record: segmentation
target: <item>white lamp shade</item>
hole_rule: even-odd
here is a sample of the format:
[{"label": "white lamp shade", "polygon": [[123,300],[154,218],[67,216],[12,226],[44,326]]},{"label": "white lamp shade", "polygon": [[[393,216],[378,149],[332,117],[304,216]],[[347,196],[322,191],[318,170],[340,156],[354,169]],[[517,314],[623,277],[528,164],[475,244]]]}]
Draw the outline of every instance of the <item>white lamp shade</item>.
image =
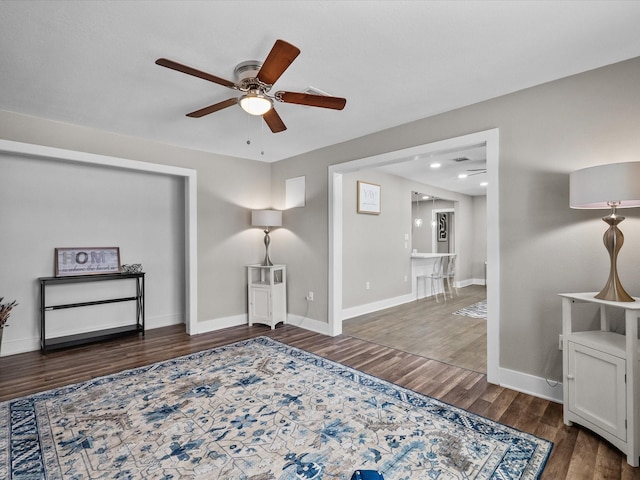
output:
[{"label": "white lamp shade", "polygon": [[570,174],[570,207],[578,209],[611,209],[610,202],[617,202],[617,208],[640,207],[640,162],[627,162],[625,163],[616,163],[591,167],[576,171]]},{"label": "white lamp shade", "polygon": [[252,226],[257,227],[278,227],[282,226],[282,211],[268,209],[270,210],[253,210],[251,213],[251,222]]}]

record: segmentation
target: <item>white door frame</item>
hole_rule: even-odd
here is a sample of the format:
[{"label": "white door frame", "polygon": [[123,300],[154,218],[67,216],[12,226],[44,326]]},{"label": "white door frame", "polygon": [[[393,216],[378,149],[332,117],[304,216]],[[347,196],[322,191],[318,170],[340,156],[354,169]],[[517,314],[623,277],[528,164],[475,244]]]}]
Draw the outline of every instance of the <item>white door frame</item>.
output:
[{"label": "white door frame", "polygon": [[352,161],[330,166],[328,170],[329,258],[328,312],[329,332],[332,336],[342,334],[343,309],[342,304],[342,244],[343,240],[342,225],[342,175],[349,172],[402,162],[411,156],[446,150],[468,148],[472,146],[486,146],[488,184],[487,189],[487,276],[490,287],[487,291],[487,380],[491,383],[500,384],[500,361],[499,357],[500,347],[500,252],[498,184],[499,160],[499,132],[498,128],[484,131]]},{"label": "white door frame", "polygon": [[[454,225],[455,223],[455,208],[443,208],[441,209],[433,209],[432,212],[431,225],[435,225],[435,228],[432,228],[432,253],[437,253],[437,229],[438,231],[437,222],[437,213],[454,213]],[[454,253],[458,250],[456,245],[457,237],[454,237],[454,252],[448,252],[450,253]],[[454,236],[456,230],[454,226]]]}]

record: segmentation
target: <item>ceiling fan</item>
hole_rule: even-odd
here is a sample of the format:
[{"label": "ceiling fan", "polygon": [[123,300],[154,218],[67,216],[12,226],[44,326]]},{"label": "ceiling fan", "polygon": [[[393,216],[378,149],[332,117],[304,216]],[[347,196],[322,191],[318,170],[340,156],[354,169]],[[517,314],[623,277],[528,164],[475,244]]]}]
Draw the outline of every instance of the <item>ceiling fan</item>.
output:
[{"label": "ceiling fan", "polygon": [[286,103],[342,110],[347,103],[344,98],[298,92],[278,91],[269,96],[269,92],[275,83],[300,53],[298,48],[282,40],[277,40],[263,63],[253,60],[243,62],[235,67],[234,72],[237,79],[235,83],[230,81],[165,58],[159,58],[155,63],[161,66],[187,74],[242,92],[242,96],[228,99],[187,114],[188,117],[199,118],[231,106],[238,104],[248,113],[254,115],[261,115],[272,132],[277,133],[286,130],[286,126],[274,108],[274,100]]}]

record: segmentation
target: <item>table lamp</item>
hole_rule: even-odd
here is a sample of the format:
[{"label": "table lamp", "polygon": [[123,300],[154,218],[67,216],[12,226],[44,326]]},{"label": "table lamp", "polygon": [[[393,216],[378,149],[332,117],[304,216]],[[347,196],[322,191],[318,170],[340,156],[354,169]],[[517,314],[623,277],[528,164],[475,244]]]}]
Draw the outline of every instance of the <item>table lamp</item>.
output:
[{"label": "table lamp", "polygon": [[273,265],[269,256],[270,236],[269,238],[270,229],[274,227],[278,227],[282,226],[282,211],[268,209],[266,210],[253,210],[251,213],[251,226],[264,228],[265,238],[264,236],[265,251],[266,251],[264,260],[262,264],[264,266],[269,266]]},{"label": "table lamp", "polygon": [[618,277],[617,268],[617,257],[625,239],[617,225],[626,218],[617,214],[617,209],[640,207],[640,162],[625,162],[596,166],[575,171],[570,176],[570,207],[578,209],[611,209],[610,214],[602,218],[609,226],[604,235],[603,240],[610,257],[610,272],[608,280],[604,288],[594,297],[603,300],[622,302],[634,302],[633,298],[624,290]]}]

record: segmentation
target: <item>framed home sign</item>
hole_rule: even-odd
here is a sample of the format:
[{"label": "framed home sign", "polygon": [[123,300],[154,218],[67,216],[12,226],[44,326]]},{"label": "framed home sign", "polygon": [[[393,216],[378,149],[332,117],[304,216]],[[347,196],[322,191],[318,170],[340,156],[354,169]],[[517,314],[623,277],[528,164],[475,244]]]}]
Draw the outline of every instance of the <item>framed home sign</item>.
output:
[{"label": "framed home sign", "polygon": [[380,214],[380,209],[381,187],[378,185],[360,181],[357,181],[357,213],[368,214]]},{"label": "framed home sign", "polygon": [[73,248],[55,248],[55,277],[98,274],[115,273],[120,273],[120,256],[119,247],[77,247]]}]

